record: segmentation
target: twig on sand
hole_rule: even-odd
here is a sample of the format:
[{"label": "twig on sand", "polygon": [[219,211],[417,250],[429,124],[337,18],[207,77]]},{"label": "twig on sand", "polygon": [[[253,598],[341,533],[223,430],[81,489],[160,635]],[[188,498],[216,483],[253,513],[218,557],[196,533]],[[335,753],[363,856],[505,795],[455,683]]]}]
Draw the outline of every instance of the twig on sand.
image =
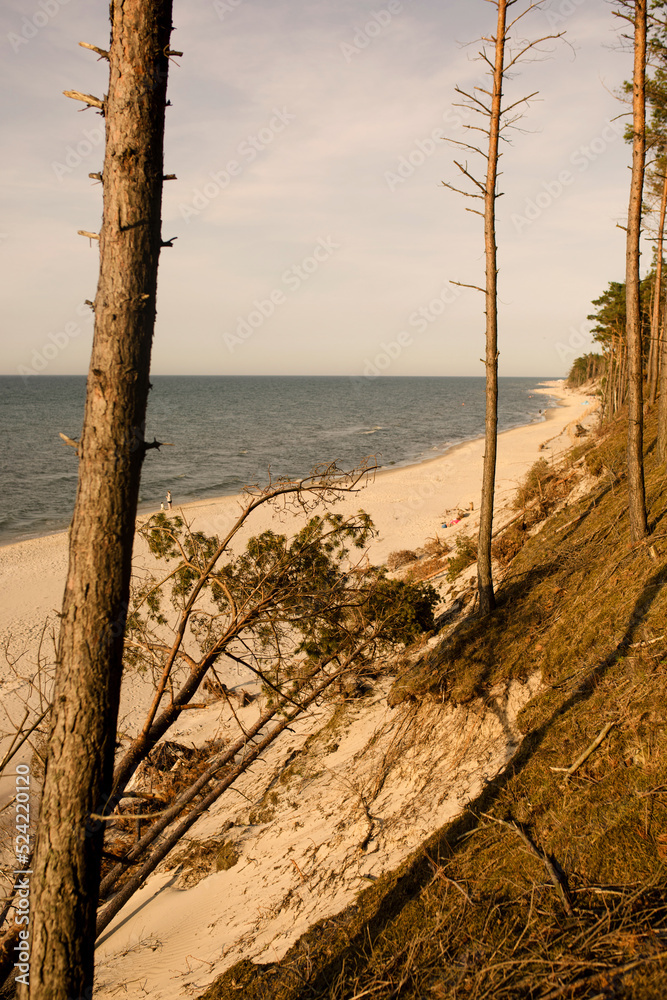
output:
[{"label": "twig on sand", "polygon": [[306,882],[307,880],[297,863],[294,859],[290,859],[296,870],[301,878],[303,882]]}]

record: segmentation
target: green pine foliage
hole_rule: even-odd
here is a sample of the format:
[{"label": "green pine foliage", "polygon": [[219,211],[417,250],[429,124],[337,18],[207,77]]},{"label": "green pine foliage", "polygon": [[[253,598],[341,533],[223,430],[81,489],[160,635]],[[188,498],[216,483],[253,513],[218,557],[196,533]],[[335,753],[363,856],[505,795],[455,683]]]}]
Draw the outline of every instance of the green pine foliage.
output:
[{"label": "green pine foliage", "polygon": [[339,665],[352,656],[357,670],[381,653],[407,644],[434,628],[433,612],[439,595],[429,584],[387,579],[385,567],[370,567],[360,554],[375,531],[371,519],[362,510],[351,520],[333,512],[315,516],[291,538],[268,530],[251,538],[238,556],[224,550],[218,537],[191,531],[181,518],[158,513],[141,529],[151,552],[168,567],[161,579],[153,572],[136,588],[127,624],[127,660],[138,668],[159,667],[168,643],[156,641],[157,634],[169,633],[169,619],[194,602],[189,619],[189,655],[198,660],[209,655],[213,663],[226,652],[261,665],[261,673],[274,697],[283,693],[292,697],[304,678],[320,663]]}]

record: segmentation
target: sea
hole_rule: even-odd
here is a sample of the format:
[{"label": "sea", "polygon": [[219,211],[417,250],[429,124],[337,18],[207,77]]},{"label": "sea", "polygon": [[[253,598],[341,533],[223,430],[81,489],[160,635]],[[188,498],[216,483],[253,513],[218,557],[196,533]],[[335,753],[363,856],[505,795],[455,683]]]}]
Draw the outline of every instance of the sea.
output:
[{"label": "sea", "polygon": [[[380,467],[407,466],[441,455],[453,446],[484,435],[484,377],[152,376],[145,437],[174,444],[147,453],[143,468],[139,512],[157,510],[170,489],[175,506],[190,501],[238,493],[248,484],[266,484],[270,478],[304,476],[319,464],[335,461],[341,469],[351,469],[371,455]],[[59,431],[76,440],[81,434],[86,383],[85,376],[0,376],[0,464],[3,492],[0,508],[0,545],[67,529],[73,512],[77,478],[76,450],[61,443]],[[499,431],[543,420],[545,410],[554,400],[534,390],[551,376],[540,378],[499,378]]]}]

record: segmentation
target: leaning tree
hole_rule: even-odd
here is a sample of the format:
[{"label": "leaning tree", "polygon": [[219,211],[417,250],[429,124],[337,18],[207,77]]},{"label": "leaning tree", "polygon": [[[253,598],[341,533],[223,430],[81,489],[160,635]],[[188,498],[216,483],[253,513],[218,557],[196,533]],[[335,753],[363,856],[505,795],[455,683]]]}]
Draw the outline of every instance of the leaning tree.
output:
[{"label": "leaning tree", "polygon": [[92,994],[95,930],[103,831],[90,821],[91,814],[103,813],[112,783],[125,619],[128,606],[132,551],[141,468],[149,444],[144,440],[151,349],[156,312],[157,271],[161,247],[161,208],[163,177],[163,138],[172,18],[172,0],[111,0],[111,39],[109,51],[86,44],[110,63],[108,93],[103,99],[73,91],[65,93],[100,111],[105,117],[106,142],[103,169],[103,219],[99,234],[100,272],[94,304],[95,324],[82,435],[77,447],[79,462],[78,490],[70,537],[69,565],[62,610],[52,719],[32,880],[31,958],[29,984],[20,987],[19,996],[33,1000],[67,1000]]}]

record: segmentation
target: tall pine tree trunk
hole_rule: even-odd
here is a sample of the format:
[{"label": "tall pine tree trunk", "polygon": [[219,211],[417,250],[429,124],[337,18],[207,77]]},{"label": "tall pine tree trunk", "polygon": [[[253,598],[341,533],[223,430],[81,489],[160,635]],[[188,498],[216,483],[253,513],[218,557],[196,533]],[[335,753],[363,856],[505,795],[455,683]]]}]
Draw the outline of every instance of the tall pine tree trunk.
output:
[{"label": "tall pine tree trunk", "polygon": [[485,302],[486,306],[486,351],[485,355],[486,389],[485,444],[478,544],[478,590],[481,613],[490,613],[496,606],[492,575],[491,550],[497,443],[498,367],[497,332],[497,254],[495,224],[495,213],[501,108],[506,32],[506,0],[498,0],[498,13],[489,135],[488,159],[484,201],[485,260],[486,272]]},{"label": "tall pine tree trunk", "polygon": [[35,1000],[63,1000],[91,995],[93,978],[96,911],[104,824],[90,816],[106,809],[112,776],[121,675],[124,624],[128,603],[133,539],[141,468],[145,452],[144,431],[152,337],[156,311],[157,270],[161,244],[161,209],[164,117],[171,24],[171,0],[112,0],[109,95],[105,101],[106,144],[103,174],[104,207],[100,241],[100,272],[95,304],[95,330],[88,381],[83,432],[79,447],[79,483],[70,541],[69,569],[63,603],[51,736],[45,774],[33,882],[32,948],[29,992],[22,986],[20,995]]},{"label": "tall pine tree trunk", "polygon": [[662,290],[663,250],[665,218],[667,207],[667,168],[663,177],[659,217],[657,243],[656,271],[651,322],[651,341],[649,359],[649,403],[652,407],[655,403],[658,386],[661,350]]},{"label": "tall pine tree trunk", "polygon": [[628,362],[628,415],[629,419],[627,452],[630,530],[632,540],[637,543],[649,533],[646,514],[643,456],[643,372],[639,266],[641,214],[645,156],[645,93],[647,0],[635,0],[634,9],[633,129],[633,153],[631,186],[628,215],[626,254],[626,319]]},{"label": "tall pine tree trunk", "polygon": [[[658,390],[658,414],[657,443],[656,450],[658,461],[663,464],[667,464],[667,343],[666,318],[665,311],[663,311],[658,347],[658,356],[657,360],[658,370],[657,376]],[[667,166],[666,168],[666,187],[667,185]]]},{"label": "tall pine tree trunk", "polygon": [[661,332],[658,383],[658,408],[657,455],[658,461],[663,464],[667,463],[667,332],[665,328],[664,316]]}]

